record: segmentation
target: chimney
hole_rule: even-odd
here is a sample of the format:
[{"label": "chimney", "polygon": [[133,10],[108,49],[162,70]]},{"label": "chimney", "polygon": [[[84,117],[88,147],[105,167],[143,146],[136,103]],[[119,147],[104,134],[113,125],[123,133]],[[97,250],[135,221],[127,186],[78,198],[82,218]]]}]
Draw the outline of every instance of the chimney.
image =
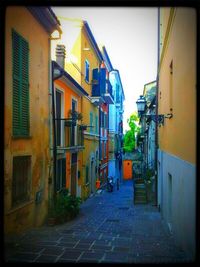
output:
[{"label": "chimney", "polygon": [[66,52],[65,45],[57,44],[56,49],[56,61],[64,70],[65,62],[65,58]]}]

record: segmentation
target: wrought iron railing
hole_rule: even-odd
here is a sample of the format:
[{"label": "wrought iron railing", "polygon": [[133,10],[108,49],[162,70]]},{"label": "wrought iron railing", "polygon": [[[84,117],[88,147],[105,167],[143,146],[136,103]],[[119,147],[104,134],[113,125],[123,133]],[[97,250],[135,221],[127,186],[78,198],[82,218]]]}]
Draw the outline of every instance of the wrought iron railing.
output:
[{"label": "wrought iron railing", "polygon": [[65,147],[80,147],[84,146],[84,142],[83,129],[81,125],[75,125],[77,126],[70,125],[72,126],[67,125],[69,126],[65,127]]}]

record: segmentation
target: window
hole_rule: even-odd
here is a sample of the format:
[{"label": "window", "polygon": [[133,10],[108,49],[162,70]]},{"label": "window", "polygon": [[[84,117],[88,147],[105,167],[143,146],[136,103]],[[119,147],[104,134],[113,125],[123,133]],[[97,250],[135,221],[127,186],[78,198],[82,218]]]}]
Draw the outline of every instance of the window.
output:
[{"label": "window", "polygon": [[104,113],[104,128],[107,128],[107,115],[108,114]]},{"label": "window", "polygon": [[57,162],[57,167],[56,165],[57,169],[56,182],[56,188],[58,192],[61,189],[66,187],[66,158],[61,158],[63,159],[58,159]]},{"label": "window", "polygon": [[[93,114],[94,113],[90,112],[90,126],[93,126]],[[92,134],[93,130],[93,127],[90,127],[90,131]]]},{"label": "window", "polygon": [[29,136],[29,78],[29,45],[27,41],[21,36],[13,30],[12,33],[12,55],[13,63],[12,61],[13,71],[12,81],[13,83],[13,136],[18,137]]},{"label": "window", "polygon": [[85,180],[86,184],[89,182],[89,168],[87,164],[86,166],[86,182]]},{"label": "window", "polygon": [[90,66],[88,61],[86,59],[85,61],[85,79],[88,83],[89,81],[89,72]]},{"label": "window", "polygon": [[168,175],[168,223],[169,229],[171,232],[172,224],[171,226],[172,220],[172,176],[169,172]]},{"label": "window", "polygon": [[[76,126],[72,126],[72,129],[71,134],[72,132],[71,139],[72,143],[71,144],[72,146],[76,145]],[[76,111],[77,103],[73,98],[72,101],[72,112]]]},{"label": "window", "polygon": [[12,190],[12,206],[14,207],[25,202],[30,200],[30,192],[31,176],[30,178],[31,170],[31,156],[15,156],[17,157],[13,157],[13,171]]},{"label": "window", "polygon": [[103,145],[103,141],[101,141],[101,144],[100,149],[101,147],[100,152],[100,159],[103,160],[103,151],[104,153],[103,148],[104,148]]},{"label": "window", "polygon": [[104,112],[102,112],[101,115],[102,121],[101,126],[104,127],[104,123],[106,123],[104,121],[105,117],[104,116]]},{"label": "window", "polygon": [[117,83],[116,90],[116,102],[119,103],[120,102],[119,93],[119,85]]},{"label": "window", "polygon": [[57,146],[61,146],[63,143],[63,137],[64,125],[62,120],[59,120],[62,118],[63,112],[63,93],[61,91],[57,90],[56,91],[56,125],[57,141]]},{"label": "window", "polygon": [[107,156],[106,149],[107,151],[106,146],[106,142],[104,142],[104,158],[108,157]]}]

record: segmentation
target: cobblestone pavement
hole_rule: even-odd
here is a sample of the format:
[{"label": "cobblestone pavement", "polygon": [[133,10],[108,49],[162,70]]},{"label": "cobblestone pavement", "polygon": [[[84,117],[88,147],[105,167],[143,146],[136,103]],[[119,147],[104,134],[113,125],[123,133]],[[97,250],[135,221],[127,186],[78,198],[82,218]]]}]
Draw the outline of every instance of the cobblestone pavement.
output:
[{"label": "cobblestone pavement", "polygon": [[72,262],[125,263],[162,263],[191,262],[182,251],[177,246],[176,248],[173,238],[163,225],[160,214],[155,206],[145,204],[133,205],[133,190],[132,181],[126,181],[121,185],[119,190],[115,190],[111,193],[104,190],[100,194],[96,194],[82,204],[80,213],[77,218],[72,221],[56,226],[44,226],[39,228],[30,230],[19,236],[7,237],[5,241],[5,261],[14,262]]}]

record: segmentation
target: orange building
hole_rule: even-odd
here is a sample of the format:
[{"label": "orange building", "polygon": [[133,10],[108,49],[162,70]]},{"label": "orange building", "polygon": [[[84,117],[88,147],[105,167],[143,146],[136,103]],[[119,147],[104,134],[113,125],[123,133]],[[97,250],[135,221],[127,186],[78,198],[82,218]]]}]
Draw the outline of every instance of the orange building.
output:
[{"label": "orange building", "polygon": [[53,61],[54,68],[58,69],[62,72],[62,76],[54,82],[55,108],[56,137],[56,191],[57,191],[64,187],[69,189],[70,194],[81,197],[81,183],[83,178],[82,175],[82,156],[81,152],[84,148],[83,139],[83,133],[84,129],[81,123],[82,119],[81,109],[81,105],[82,97],[88,95],[86,91],[64,70],[64,65],[65,49],[64,45],[58,45],[56,49],[56,58],[57,62]]}]

